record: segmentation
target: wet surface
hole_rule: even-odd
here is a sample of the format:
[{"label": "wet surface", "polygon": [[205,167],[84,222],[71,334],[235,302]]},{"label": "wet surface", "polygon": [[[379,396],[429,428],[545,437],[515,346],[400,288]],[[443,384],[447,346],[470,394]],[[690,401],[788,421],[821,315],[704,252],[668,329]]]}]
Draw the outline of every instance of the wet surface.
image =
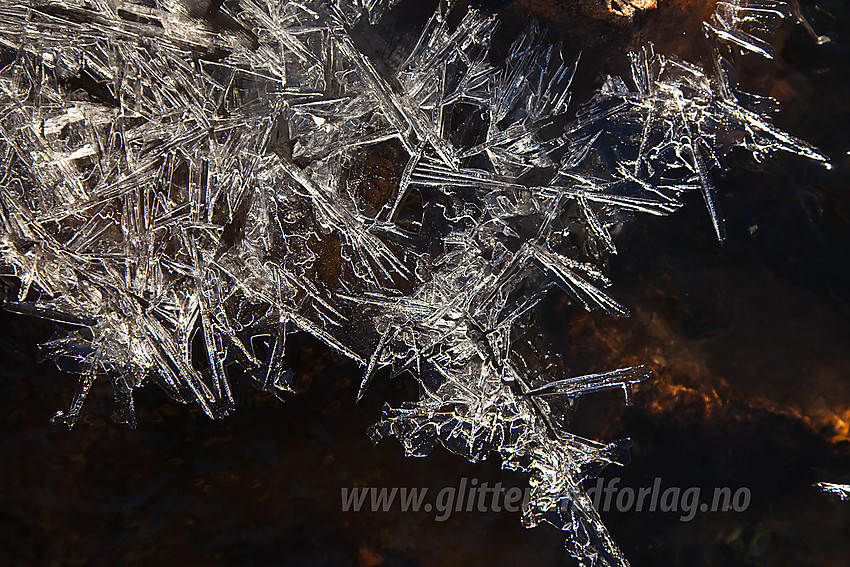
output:
[{"label": "wet surface", "polygon": [[[633,565],[846,565],[850,552],[850,503],[840,504],[811,485],[817,481],[850,482],[850,156],[850,9],[838,0],[802,5],[817,30],[834,38],[831,44],[817,47],[801,26],[790,26],[779,35],[782,63],[745,58],[737,64],[743,87],[781,99],[777,125],[816,145],[833,159],[833,171],[781,154],[760,167],[732,153],[729,173],[714,177],[727,223],[728,241],[718,246],[698,194],[682,212],[665,219],[641,219],[624,227],[617,237],[619,255],[610,259],[613,295],[633,312],[627,320],[574,310],[553,294],[539,311],[569,371],[579,374],[638,364],[650,365],[655,377],[637,391],[629,408],[615,392],[582,400],[571,425],[577,433],[604,440],[632,438],[632,463],[621,469],[603,471],[603,479],[619,477],[620,487],[649,487],[657,476],[668,487],[698,487],[707,495],[717,487],[748,488],[752,498],[745,511],[704,512],[683,523],[678,512],[604,511],[603,519]],[[288,343],[288,356],[303,394],[284,403],[253,391],[240,392],[239,411],[225,421],[211,422],[195,408],[176,406],[154,390],[137,397],[139,427],[135,431],[110,422],[111,394],[106,388],[89,398],[81,423],[70,433],[48,420],[71,399],[76,379],[36,361],[36,343],[50,337],[50,325],[3,313],[0,343],[0,459],[0,555],[5,565],[232,565],[570,565],[560,532],[544,527],[525,531],[517,513],[458,512],[442,523],[426,512],[341,512],[342,487],[453,487],[464,477],[521,487],[523,476],[500,471],[496,462],[472,464],[440,450],[426,459],[407,459],[391,440],[373,448],[365,433],[385,402],[413,397],[409,381],[378,376],[363,402],[353,403],[362,371],[305,338]],[[664,7],[646,14],[641,33],[619,25],[608,32],[624,41],[669,38],[669,21],[652,20]],[[534,3],[536,16],[558,23],[559,3]],[[504,8],[512,13],[529,3],[515,2]]]}]

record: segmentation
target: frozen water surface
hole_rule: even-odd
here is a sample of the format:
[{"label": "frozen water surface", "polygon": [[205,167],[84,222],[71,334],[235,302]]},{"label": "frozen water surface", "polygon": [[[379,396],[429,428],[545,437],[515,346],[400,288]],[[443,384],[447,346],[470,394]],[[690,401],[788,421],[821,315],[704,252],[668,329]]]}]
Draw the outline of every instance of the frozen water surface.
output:
[{"label": "frozen water surface", "polygon": [[518,36],[503,61],[494,61],[488,48],[499,21],[470,8],[441,4],[415,40],[378,56],[381,19],[398,1],[228,1],[201,20],[198,2],[37,1],[25,4],[1,0],[0,145],[4,162],[0,193],[0,258],[7,274],[22,284],[5,308],[61,323],[43,350],[63,369],[81,375],[74,401],[55,418],[72,427],[95,379],[112,382],[120,420],[134,426],[133,391],[154,382],[177,401],[197,404],[214,419],[235,409],[230,376],[236,366],[260,388],[284,397],[294,391],[284,356],[287,334],[304,331],[363,367],[360,397],[383,366],[417,379],[421,398],[387,410],[370,432],[374,440],[395,436],[409,455],[426,455],[438,444],[473,461],[498,455],[503,467],[531,472],[531,498],[522,515],[528,527],[546,521],[568,532],[568,548],[584,565],[627,565],[581,486],[606,466],[627,461],[628,441],[606,444],[572,435],[564,426],[565,407],[576,397],[612,387],[628,392],[649,374],[642,365],[575,377],[552,375],[529,350],[517,347],[538,335],[529,311],[556,286],[583,307],[625,316],[628,310],[610,294],[604,259],[617,251],[612,228],[640,214],[667,215],[679,209],[688,191],[701,192],[718,240],[725,236],[711,176],[731,147],[745,148],[757,161],[784,151],[830,165],[818,150],[773,126],[768,115],[773,101],[738,92],[729,72],[728,53],[738,49],[773,58],[768,34],[777,21],[800,10],[771,0],[721,2],[704,27],[712,64],[703,67],[658,52],[650,44],[630,54],[631,76],[609,76],[593,98],[574,109],[569,88],[581,56],[547,43],[545,31],[534,25]]}]

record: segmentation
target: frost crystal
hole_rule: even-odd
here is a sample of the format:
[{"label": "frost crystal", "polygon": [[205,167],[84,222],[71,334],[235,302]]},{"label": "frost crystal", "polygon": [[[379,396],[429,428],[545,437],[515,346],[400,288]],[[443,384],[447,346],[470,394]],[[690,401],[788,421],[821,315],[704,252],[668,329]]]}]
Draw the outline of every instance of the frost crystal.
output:
[{"label": "frost crystal", "polygon": [[790,11],[771,0],[721,2],[705,28],[716,57],[710,70],[659,54],[649,44],[631,55],[631,78],[610,77],[571,123],[566,118],[576,61],[567,58],[533,25],[516,39],[503,64],[490,60],[489,44],[498,22],[473,10],[457,15],[441,4],[415,44],[380,49],[374,25],[397,1],[233,0],[200,14],[198,4],[173,0],[126,2],[36,0],[27,5],[0,0],[3,67],[0,73],[0,147],[5,161],[0,189],[0,261],[22,286],[5,308],[62,323],[44,349],[61,367],[82,376],[70,410],[56,417],[71,427],[94,380],[110,380],[124,420],[133,425],[133,390],[153,381],[178,401],[196,403],[211,417],[225,416],[234,406],[228,370],[237,365],[261,388],[282,396],[293,391],[284,353],[287,335],[300,330],[364,366],[361,397],[381,366],[415,375],[422,397],[388,410],[370,434],[397,437],[410,455],[425,455],[438,444],[473,461],[498,453],[504,467],[531,472],[532,496],[523,516],[528,527],[545,520],[569,532],[570,551],[586,565],[626,565],[581,486],[609,463],[625,463],[628,442],[603,444],[571,435],[562,424],[564,402],[601,389],[630,387],[648,376],[643,366],[571,378],[551,375],[537,357],[516,346],[536,337],[530,310],[555,286],[588,309],[627,313],[607,292],[602,260],[616,250],[611,228],[638,213],[666,215],[680,207],[686,191],[701,191],[719,239],[724,228],[709,174],[732,143],[762,159],[781,149],[829,164],[817,150],[775,128],[759,110],[757,97],[741,97],[726,75],[725,45],[773,56],[773,50],[757,35]]},{"label": "frost crystal", "polygon": [[826,482],[821,482],[816,484],[819,489],[827,493],[837,495],[841,501],[846,501],[850,500],[850,485],[846,484],[838,484]]}]

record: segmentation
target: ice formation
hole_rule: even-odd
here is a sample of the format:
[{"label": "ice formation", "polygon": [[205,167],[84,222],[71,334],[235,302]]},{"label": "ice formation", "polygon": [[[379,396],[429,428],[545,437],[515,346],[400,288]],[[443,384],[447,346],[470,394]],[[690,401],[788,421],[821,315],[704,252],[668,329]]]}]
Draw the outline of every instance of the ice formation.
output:
[{"label": "ice formation", "polygon": [[836,495],[842,501],[850,501],[850,484],[840,484],[825,482],[820,482],[815,485],[824,492]]},{"label": "ice formation", "polygon": [[122,420],[134,425],[133,390],[153,382],[178,401],[197,404],[212,418],[224,416],[234,407],[229,371],[237,364],[260,388],[282,395],[292,392],[291,373],[283,361],[287,334],[304,331],[365,367],[360,396],[381,367],[411,373],[420,384],[421,398],[388,410],[370,434],[397,437],[409,455],[425,455],[437,444],[475,461],[498,453],[504,467],[531,472],[532,496],[523,518],[528,527],[546,520],[569,533],[568,547],[586,565],[627,565],[581,486],[607,464],[624,462],[627,443],[597,443],[568,433],[562,421],[564,402],[605,388],[629,389],[648,375],[644,367],[634,367],[572,378],[553,376],[517,343],[534,339],[530,311],[554,286],[588,309],[627,313],[607,292],[602,260],[616,250],[611,228],[639,213],[666,215],[681,207],[684,192],[701,191],[719,239],[724,227],[709,175],[730,140],[760,159],[782,150],[829,164],[817,150],[772,126],[755,96],[741,97],[727,77],[725,55],[731,47],[773,57],[773,50],[757,33],[790,11],[771,0],[719,2],[716,15],[704,26],[716,60],[708,69],[657,53],[651,44],[631,54],[631,78],[610,77],[570,122],[567,117],[576,59],[565,57],[534,25],[518,37],[503,63],[491,61],[488,48],[498,20],[472,9],[440,4],[416,42],[381,51],[371,41],[380,17],[399,2],[376,0],[227,0],[219,7],[175,0],[34,0],[28,4],[0,0],[2,63],[0,74],[0,144],[4,165],[0,193],[0,261],[21,282],[19,294],[4,307],[62,324],[44,348],[60,367],[81,375],[74,403],[56,418],[72,426],[95,379],[111,381]]}]

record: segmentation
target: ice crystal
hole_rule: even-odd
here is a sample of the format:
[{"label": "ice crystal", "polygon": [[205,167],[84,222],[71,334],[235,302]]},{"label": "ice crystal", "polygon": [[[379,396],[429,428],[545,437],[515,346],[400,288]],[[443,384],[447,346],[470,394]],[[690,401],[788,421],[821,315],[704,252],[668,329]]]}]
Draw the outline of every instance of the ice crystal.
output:
[{"label": "ice crystal", "polygon": [[846,484],[838,484],[826,482],[820,482],[815,485],[822,491],[828,493],[838,496],[841,501],[850,501],[850,485]]},{"label": "ice crystal", "polygon": [[[35,0],[27,5],[0,0],[3,67],[0,76],[0,148],[6,158],[0,190],[0,261],[21,282],[19,294],[5,308],[61,323],[44,348],[61,367],[82,376],[71,408],[56,417],[71,427],[94,380],[110,380],[124,421],[134,424],[133,391],[153,382],[178,401],[196,403],[212,418],[224,416],[234,407],[229,372],[237,364],[259,387],[282,396],[293,391],[284,356],[287,334],[303,331],[364,366],[360,397],[381,366],[416,376],[422,397],[386,411],[371,436],[397,436],[409,455],[425,455],[438,444],[473,461],[498,453],[504,467],[531,472],[532,494],[523,518],[530,527],[544,520],[568,531],[570,551],[586,565],[627,565],[582,488],[582,482],[627,457],[627,441],[601,444],[566,432],[561,417],[562,403],[601,389],[631,387],[648,376],[643,366],[569,378],[552,376],[515,345],[535,335],[531,309],[555,286],[583,307],[624,315],[627,310],[608,295],[602,260],[617,249],[610,229],[638,213],[666,215],[681,207],[684,192],[701,191],[719,239],[724,229],[710,174],[731,140],[760,159],[782,150],[829,164],[817,150],[779,130],[727,78],[724,45],[773,56],[769,43],[756,35],[789,13],[784,4],[763,0],[721,2],[705,28],[716,59],[708,69],[657,53],[650,44],[631,54],[631,78],[610,77],[569,122],[570,87],[576,64],[533,25],[518,37],[503,62],[492,62],[488,47],[498,21],[471,9],[456,15],[441,3],[414,44],[379,49],[375,25],[398,1],[228,0],[219,7],[176,1]],[[378,179],[370,177],[376,155],[392,164]]]}]

